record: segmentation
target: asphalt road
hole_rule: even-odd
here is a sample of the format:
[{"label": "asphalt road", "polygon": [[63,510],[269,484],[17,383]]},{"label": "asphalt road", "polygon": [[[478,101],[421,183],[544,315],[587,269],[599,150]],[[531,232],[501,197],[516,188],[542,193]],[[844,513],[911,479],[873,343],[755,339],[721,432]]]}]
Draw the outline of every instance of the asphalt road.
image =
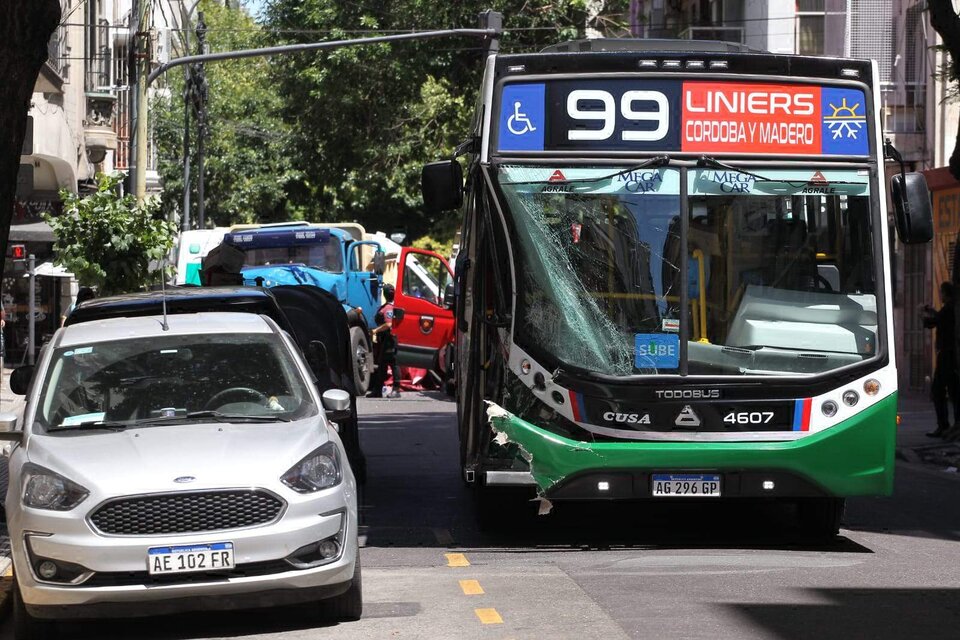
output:
[{"label": "asphalt road", "polygon": [[[474,515],[471,493],[459,480],[453,403],[408,393],[398,400],[363,400],[362,441],[368,457],[369,477],[362,506],[365,615],[358,623],[333,624],[317,618],[312,607],[78,624],[63,627],[67,637],[165,640],[202,638],[299,639],[489,638],[504,639],[676,638],[733,639],[844,639],[960,638],[960,478],[903,464],[898,470],[896,494],[891,498],[850,500],[841,539],[825,547],[809,547],[793,533],[792,511],[777,506],[685,503],[556,508],[548,517],[514,509],[503,515],[514,527],[481,531]],[[9,624],[3,625],[0,639],[12,638]]]}]

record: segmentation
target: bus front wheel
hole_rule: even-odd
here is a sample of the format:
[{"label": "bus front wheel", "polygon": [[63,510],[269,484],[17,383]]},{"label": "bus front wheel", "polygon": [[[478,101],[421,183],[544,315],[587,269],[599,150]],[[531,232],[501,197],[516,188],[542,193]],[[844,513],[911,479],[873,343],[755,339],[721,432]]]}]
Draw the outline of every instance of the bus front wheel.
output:
[{"label": "bus front wheel", "polygon": [[828,541],[833,539],[838,535],[846,501],[842,498],[832,498],[815,498],[803,499],[798,502],[797,509],[798,518],[801,531],[804,535],[822,541]]}]

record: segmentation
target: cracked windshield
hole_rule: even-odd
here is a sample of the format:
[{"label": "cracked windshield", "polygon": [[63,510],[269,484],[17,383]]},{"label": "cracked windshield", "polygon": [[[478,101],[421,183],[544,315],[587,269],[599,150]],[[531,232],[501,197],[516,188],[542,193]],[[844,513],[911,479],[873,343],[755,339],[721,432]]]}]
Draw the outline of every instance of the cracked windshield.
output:
[{"label": "cracked windshield", "polygon": [[316,414],[316,410],[301,376],[287,355],[278,338],[270,334],[217,334],[158,337],[149,341],[123,340],[62,348],[54,353],[35,418],[36,423],[48,431],[68,431],[99,425],[126,426],[149,423],[170,424],[193,420],[209,421],[220,413],[235,418],[298,419]]},{"label": "cracked windshield", "polygon": [[[520,345],[568,366],[619,376],[656,373],[790,375],[818,373],[862,361],[877,354],[878,319],[868,175],[859,170],[773,169],[755,173],[730,169],[692,169],[688,175],[689,230],[686,243],[681,239],[680,170],[670,168],[501,166],[498,177],[518,233],[520,261],[517,328]],[[680,354],[681,321],[689,337],[686,362]],[[683,311],[681,263],[686,260],[686,315]]]}]

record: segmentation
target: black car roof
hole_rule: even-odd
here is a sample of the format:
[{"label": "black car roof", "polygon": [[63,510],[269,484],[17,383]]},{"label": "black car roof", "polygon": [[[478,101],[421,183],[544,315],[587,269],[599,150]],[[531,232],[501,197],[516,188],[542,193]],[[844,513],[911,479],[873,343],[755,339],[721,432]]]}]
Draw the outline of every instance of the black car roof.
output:
[{"label": "black car roof", "polygon": [[265,289],[254,287],[169,287],[164,291],[139,292],[89,300],[78,305],[65,320],[65,326],[102,319],[122,317],[136,317],[162,314],[164,297],[168,314],[180,314],[206,312],[246,312],[266,315],[272,319],[283,329],[293,334],[290,324],[273,295]]}]

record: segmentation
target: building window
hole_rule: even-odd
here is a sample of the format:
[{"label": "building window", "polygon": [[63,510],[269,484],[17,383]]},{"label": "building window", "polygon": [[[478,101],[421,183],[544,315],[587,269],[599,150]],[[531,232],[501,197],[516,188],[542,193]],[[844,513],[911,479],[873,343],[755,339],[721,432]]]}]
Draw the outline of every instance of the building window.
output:
[{"label": "building window", "polygon": [[796,53],[803,55],[822,55],[824,51],[825,37],[824,39],[826,14],[825,7],[825,0],[796,0]]}]

